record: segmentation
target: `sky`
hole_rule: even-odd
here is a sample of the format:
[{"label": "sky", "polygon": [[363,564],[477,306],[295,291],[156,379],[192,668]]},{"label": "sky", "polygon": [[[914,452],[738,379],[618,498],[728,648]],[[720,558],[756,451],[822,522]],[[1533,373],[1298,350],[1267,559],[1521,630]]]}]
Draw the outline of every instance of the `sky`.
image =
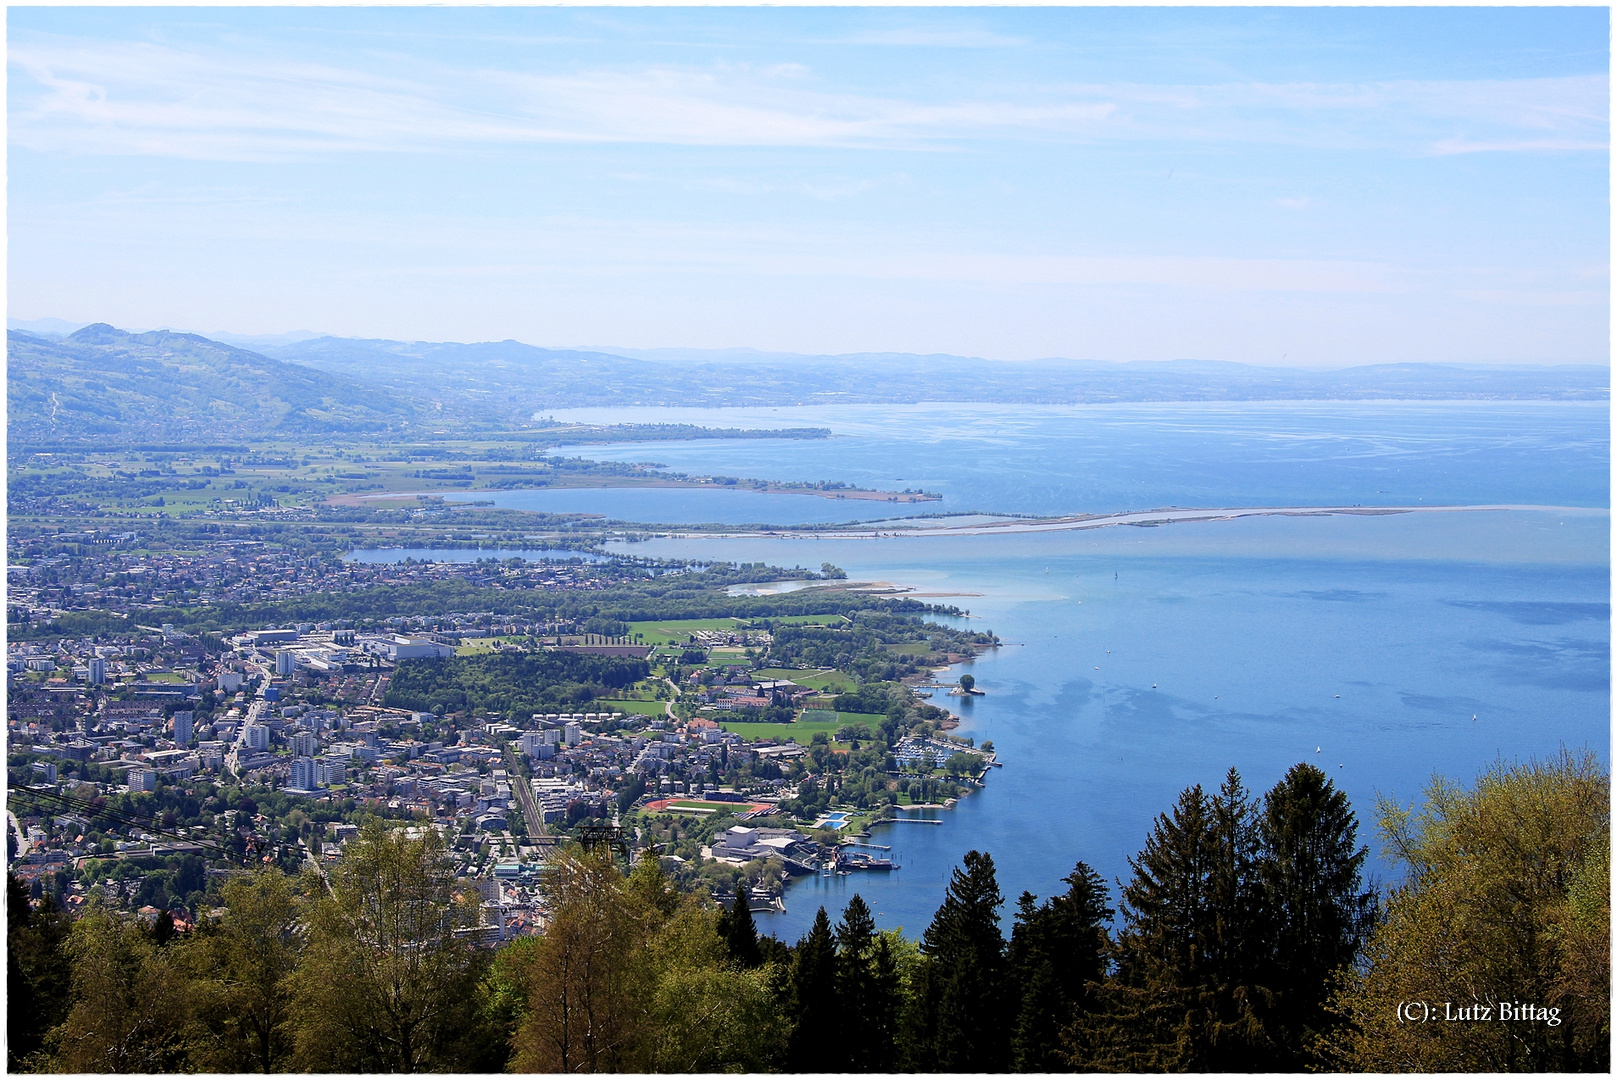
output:
[{"label": "sky", "polygon": [[749,348],[805,353],[940,352],[997,359],[1204,360],[1328,367],[1391,362],[1609,363],[1609,12],[1604,8],[960,9],[8,8],[8,315],[255,335],[305,331],[410,340],[518,340],[545,346]]}]

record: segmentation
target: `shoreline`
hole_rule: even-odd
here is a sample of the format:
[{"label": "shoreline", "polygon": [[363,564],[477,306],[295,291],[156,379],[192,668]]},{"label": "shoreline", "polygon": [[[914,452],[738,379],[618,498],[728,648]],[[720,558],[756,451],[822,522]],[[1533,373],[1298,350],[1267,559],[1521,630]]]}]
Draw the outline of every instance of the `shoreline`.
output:
[{"label": "shoreline", "polygon": [[624,478],[587,478],[589,482],[571,482],[567,480],[532,486],[476,490],[459,488],[365,494],[346,493],[327,496],[328,505],[355,506],[390,500],[408,500],[433,497],[454,500],[491,496],[514,492],[565,490],[668,489],[733,491],[765,494],[810,496],[833,500],[915,504],[942,501],[942,496],[926,492],[898,492],[857,488],[824,489],[769,483],[763,486],[643,477]]},{"label": "shoreline", "polygon": [[1269,517],[1390,516],[1415,513],[1502,512],[1509,511],[1611,512],[1607,508],[1501,504],[1484,505],[1260,507],[1238,508],[1173,508],[1105,514],[1084,514],[1045,518],[1011,518],[959,526],[903,526],[891,521],[860,528],[811,529],[798,526],[766,529],[713,532],[678,530],[659,532],[658,539],[889,539],[942,536],[949,537],[1007,535],[1093,529],[1126,525],[1149,527],[1196,521],[1223,521],[1249,517]]}]

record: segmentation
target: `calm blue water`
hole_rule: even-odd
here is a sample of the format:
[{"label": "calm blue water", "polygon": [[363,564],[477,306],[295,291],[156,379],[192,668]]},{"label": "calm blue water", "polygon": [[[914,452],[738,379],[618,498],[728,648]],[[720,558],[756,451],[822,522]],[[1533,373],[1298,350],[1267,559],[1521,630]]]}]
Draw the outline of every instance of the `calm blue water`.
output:
[{"label": "calm blue water", "polygon": [[[871,489],[918,488],[944,495],[943,502],[922,504],[921,512],[1095,513],[1177,506],[1408,505],[1497,503],[1609,507],[1609,410],[1604,403],[1471,402],[1449,403],[1271,403],[1186,403],[1089,406],[822,406],[765,410],[571,410],[555,416],[582,422],[674,422],[736,427],[820,426],[835,432],[828,441],[722,440],[567,448],[564,452],[601,460],[663,462],[676,471],[803,481],[839,480]],[[789,523],[784,511],[757,520]]]},{"label": "calm blue water", "polygon": [[881,924],[920,934],[936,909],[950,870],[974,846],[994,855],[1008,906],[1023,889],[1048,896],[1079,858],[1110,879],[1125,876],[1153,821],[1188,784],[1216,786],[1231,765],[1260,793],[1299,760],[1319,763],[1352,798],[1381,878],[1392,876],[1371,831],[1378,796],[1410,803],[1435,773],[1470,782],[1488,764],[1588,746],[1607,759],[1610,715],[1609,418],[1604,405],[1515,403],[1290,405],[1267,404],[1019,408],[940,406],[744,410],[578,411],[577,419],[832,427],[839,437],[818,443],[706,442],[578,449],[588,457],[663,461],[682,471],[923,488],[945,493],[947,509],[1046,514],[1182,506],[1517,504],[1565,509],[1235,520],[984,538],[660,540],[625,546],[635,554],[841,565],[856,579],[896,581],[960,606],[1011,644],[970,666],[987,697],[948,704],[964,713],[963,733],[994,741],[1006,765],[937,826],[898,825],[879,830],[874,842],[892,845],[902,870],[793,884],[784,916],[759,916],[763,928],[795,940],[825,902],[834,918],[853,891],[866,895]]},{"label": "calm blue water", "polygon": [[[1469,781],[1489,763],[1589,745],[1606,758],[1609,716],[1609,519],[1604,511],[1511,512],[1476,515],[1413,514],[1394,517],[1270,518],[1008,537],[793,541],[658,541],[632,546],[636,553],[804,563],[830,559],[855,577],[912,584],[923,592],[977,594],[947,598],[1012,644],[969,665],[986,697],[948,704],[965,715],[960,733],[993,740],[1006,764],[935,827],[902,825],[878,829],[874,842],[892,845],[902,870],[793,884],[784,915],[760,915],[761,927],[795,941],[825,902],[834,918],[853,891],[863,893],[882,923],[918,935],[933,916],[951,868],[974,846],[994,855],[1008,902],[1025,889],[1048,896],[1079,858],[1111,880],[1125,875],[1155,816],[1191,783],[1216,786],[1232,765],[1260,792],[1298,761],[1317,762],[1344,788],[1367,826],[1379,795],[1411,802],[1435,772]],[[1377,875],[1394,873],[1377,857]]]},{"label": "calm blue water", "polygon": [[715,524],[828,524],[903,516],[936,509],[939,503],[895,504],[880,501],[837,499],[791,494],[766,494],[747,490],[659,488],[607,488],[599,489],[550,489],[474,492],[445,494],[446,501],[490,501],[498,508],[554,513],[594,513],[616,520],[684,525]]}]

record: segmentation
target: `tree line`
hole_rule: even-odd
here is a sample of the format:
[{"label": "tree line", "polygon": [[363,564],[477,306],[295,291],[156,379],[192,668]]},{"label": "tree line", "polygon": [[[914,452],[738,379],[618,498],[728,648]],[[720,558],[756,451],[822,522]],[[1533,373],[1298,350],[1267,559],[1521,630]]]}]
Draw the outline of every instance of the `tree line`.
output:
[{"label": "tree line", "polygon": [[[266,867],[226,882],[218,914],[182,935],[95,907],[72,924],[48,902],[33,910],[13,877],[8,916],[9,1064],[13,1071],[135,1072],[222,1071],[1004,1072],[1009,1071],[1605,1071],[1609,1066],[1609,777],[1592,755],[1558,760],[1490,770],[1472,790],[1438,781],[1419,810],[1381,806],[1381,831],[1409,875],[1380,899],[1362,875],[1367,854],[1348,800],[1319,769],[1300,763],[1261,798],[1250,795],[1233,769],[1216,792],[1190,787],[1156,822],[1116,894],[1082,861],[1045,900],[1023,892],[1007,914],[991,855],[968,852],[919,942],[876,927],[868,905],[855,895],[835,923],[821,907],[808,933],[791,945],[758,933],[743,893],[722,910],[704,892],[680,893],[648,853],[625,874],[608,854],[566,850],[549,863],[545,930],[492,950],[476,945],[482,923],[475,883],[454,877],[436,830],[367,825],[326,879],[311,869],[298,880]],[[1397,1007],[1412,1000],[1459,1002],[1535,1006],[1541,1019],[1480,1024],[1399,1022]]]}]

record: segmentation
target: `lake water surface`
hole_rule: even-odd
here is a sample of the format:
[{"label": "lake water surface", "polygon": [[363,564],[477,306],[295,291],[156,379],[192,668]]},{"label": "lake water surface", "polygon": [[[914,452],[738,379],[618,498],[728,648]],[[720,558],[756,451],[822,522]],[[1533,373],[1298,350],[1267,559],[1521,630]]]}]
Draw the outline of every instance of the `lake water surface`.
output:
[{"label": "lake water surface", "polygon": [[969,665],[986,697],[946,702],[964,715],[960,733],[993,740],[1005,765],[936,826],[881,827],[873,841],[893,846],[900,871],[794,883],[783,915],[759,915],[761,927],[795,941],[824,902],[834,919],[852,892],[864,893],[881,923],[919,935],[938,906],[950,870],[971,847],[993,854],[1009,908],[1023,888],[1047,896],[1080,858],[1111,880],[1124,876],[1157,815],[1188,785],[1216,786],[1232,765],[1261,793],[1297,761],[1316,762],[1350,795],[1381,878],[1397,873],[1381,856],[1372,829],[1378,797],[1410,803],[1435,773],[1469,782],[1489,764],[1587,747],[1608,758],[1610,708],[1609,419],[1605,405],[1534,403],[1268,404],[977,408],[956,405],[745,410],[579,410],[571,419],[832,427],[838,437],[811,442],[725,441],[577,448],[588,457],[665,462],[681,471],[939,490],[948,509],[1048,515],[1177,506],[1440,505],[1515,504],[1553,509],[1249,519],[994,537],[659,540],[624,546],[635,554],[843,566],[853,579],[895,581],[963,608],[1009,644]]}]

